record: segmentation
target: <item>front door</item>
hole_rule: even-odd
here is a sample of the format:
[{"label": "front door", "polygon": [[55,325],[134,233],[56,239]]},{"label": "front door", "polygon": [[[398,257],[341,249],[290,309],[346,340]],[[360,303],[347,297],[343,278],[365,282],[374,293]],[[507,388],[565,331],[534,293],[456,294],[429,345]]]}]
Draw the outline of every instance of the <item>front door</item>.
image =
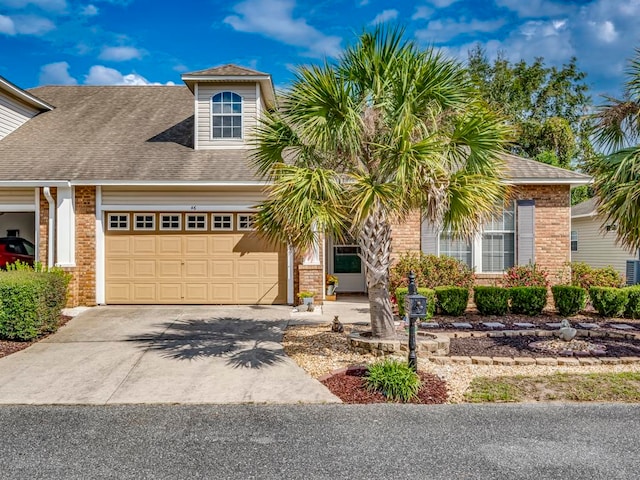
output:
[{"label": "front door", "polygon": [[359,255],[360,247],[352,244],[336,244],[330,243],[329,272],[338,277],[339,284],[337,292],[365,292],[366,288],[364,266]]}]

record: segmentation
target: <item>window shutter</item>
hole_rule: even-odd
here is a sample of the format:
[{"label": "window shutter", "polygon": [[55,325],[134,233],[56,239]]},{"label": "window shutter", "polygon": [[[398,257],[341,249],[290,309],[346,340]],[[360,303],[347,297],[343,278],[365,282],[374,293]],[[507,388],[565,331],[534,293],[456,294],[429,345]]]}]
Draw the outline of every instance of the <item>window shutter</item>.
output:
[{"label": "window shutter", "polygon": [[421,228],[421,249],[424,254],[431,254],[436,255],[438,254],[437,247],[437,242],[438,234],[433,225],[427,219],[422,219]]},{"label": "window shutter", "polygon": [[535,200],[517,200],[517,265],[526,265],[530,263],[535,263]]}]

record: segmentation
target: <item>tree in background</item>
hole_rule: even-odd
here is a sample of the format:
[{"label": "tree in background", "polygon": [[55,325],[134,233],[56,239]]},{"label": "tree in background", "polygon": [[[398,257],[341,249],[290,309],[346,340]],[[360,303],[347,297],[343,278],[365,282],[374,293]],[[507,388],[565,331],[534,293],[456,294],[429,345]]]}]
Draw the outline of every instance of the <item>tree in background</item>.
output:
[{"label": "tree in background", "polygon": [[543,57],[537,58],[530,65],[523,60],[516,63],[509,62],[501,52],[492,64],[479,44],[469,52],[468,65],[471,80],[490,107],[505,116],[515,129],[515,136],[512,148],[512,153],[553,165],[570,169],[582,167],[593,159],[595,152],[590,137],[592,130],[588,113],[591,103],[587,86],[584,82],[586,74],[578,69],[575,58],[560,68],[545,66]]},{"label": "tree in background", "polygon": [[365,33],[333,64],[298,67],[292,88],[281,95],[278,111],[268,114],[257,130],[255,162],[259,172],[272,181],[267,198],[259,207],[256,226],[269,238],[294,245],[303,250],[314,244],[317,230],[340,239],[348,232],[358,243],[366,272],[373,336],[379,338],[395,337],[395,332],[388,288],[391,257],[391,224],[400,224],[407,215],[418,210],[429,220],[463,236],[475,233],[504,198],[503,167],[500,157],[509,131],[502,118],[490,111],[480,102],[462,66],[431,49],[421,50],[412,42],[403,40],[403,30],[378,26],[374,31]]},{"label": "tree in background", "polygon": [[597,109],[595,131],[600,144],[609,154],[593,161],[590,167],[590,172],[595,178],[594,186],[599,199],[598,211],[606,217],[606,223],[617,225],[617,239],[623,245],[633,249],[640,249],[640,50],[637,47],[634,58],[630,60],[626,74],[627,78],[622,99],[605,96],[606,103]]}]

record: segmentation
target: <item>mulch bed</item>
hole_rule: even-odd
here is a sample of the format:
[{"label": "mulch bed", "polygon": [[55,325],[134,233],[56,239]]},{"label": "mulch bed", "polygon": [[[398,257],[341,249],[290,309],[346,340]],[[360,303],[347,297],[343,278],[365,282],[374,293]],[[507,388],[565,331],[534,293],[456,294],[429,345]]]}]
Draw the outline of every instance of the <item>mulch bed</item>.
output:
[{"label": "mulch bed", "polygon": [[[1,358],[25,349],[50,335],[51,334],[46,334],[33,341],[18,341],[14,340],[0,339],[0,358]],[[66,316],[60,316],[59,327],[60,327],[66,324],[72,317]]]},{"label": "mulch bed", "polygon": [[[366,374],[366,368],[358,368],[349,368],[345,373],[338,373],[322,381],[322,382],[332,393],[340,398],[344,403],[353,404],[387,403],[390,401],[382,393],[374,391],[369,391],[365,388],[363,378]],[[447,401],[448,396],[446,383],[437,376],[423,372],[417,372],[423,385],[418,393],[418,398],[410,403],[421,404],[441,404]]]},{"label": "mulch bed", "polygon": [[[519,357],[526,356],[536,358],[554,356],[548,352],[540,352],[529,348],[530,343],[548,339],[548,337],[528,336],[520,336],[518,337],[485,337],[451,338],[450,343],[450,355],[457,356]],[[640,340],[614,339],[615,338],[581,338],[606,347],[605,354],[599,356],[611,357],[640,356]]]}]

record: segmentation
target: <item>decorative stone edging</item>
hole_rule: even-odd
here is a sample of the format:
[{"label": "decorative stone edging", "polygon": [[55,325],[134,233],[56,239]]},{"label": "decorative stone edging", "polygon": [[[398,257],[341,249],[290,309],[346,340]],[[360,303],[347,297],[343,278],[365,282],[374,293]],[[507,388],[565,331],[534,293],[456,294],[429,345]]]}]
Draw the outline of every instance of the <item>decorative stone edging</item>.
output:
[{"label": "decorative stone edging", "polygon": [[463,365],[489,365],[512,366],[529,366],[533,365],[550,366],[582,366],[605,365],[636,364],[640,364],[640,357],[541,357],[537,358],[529,357],[493,357],[471,356],[430,356],[427,360],[439,365],[450,365],[454,364]]},{"label": "decorative stone edging", "polygon": [[[366,336],[366,332],[353,332],[348,336],[348,340],[350,348],[357,353],[364,354],[370,353],[379,356],[393,354],[407,351],[408,346],[406,341],[373,339]],[[450,337],[443,333],[429,333],[421,332],[417,339],[416,351],[434,355],[448,355],[450,342]]]}]

